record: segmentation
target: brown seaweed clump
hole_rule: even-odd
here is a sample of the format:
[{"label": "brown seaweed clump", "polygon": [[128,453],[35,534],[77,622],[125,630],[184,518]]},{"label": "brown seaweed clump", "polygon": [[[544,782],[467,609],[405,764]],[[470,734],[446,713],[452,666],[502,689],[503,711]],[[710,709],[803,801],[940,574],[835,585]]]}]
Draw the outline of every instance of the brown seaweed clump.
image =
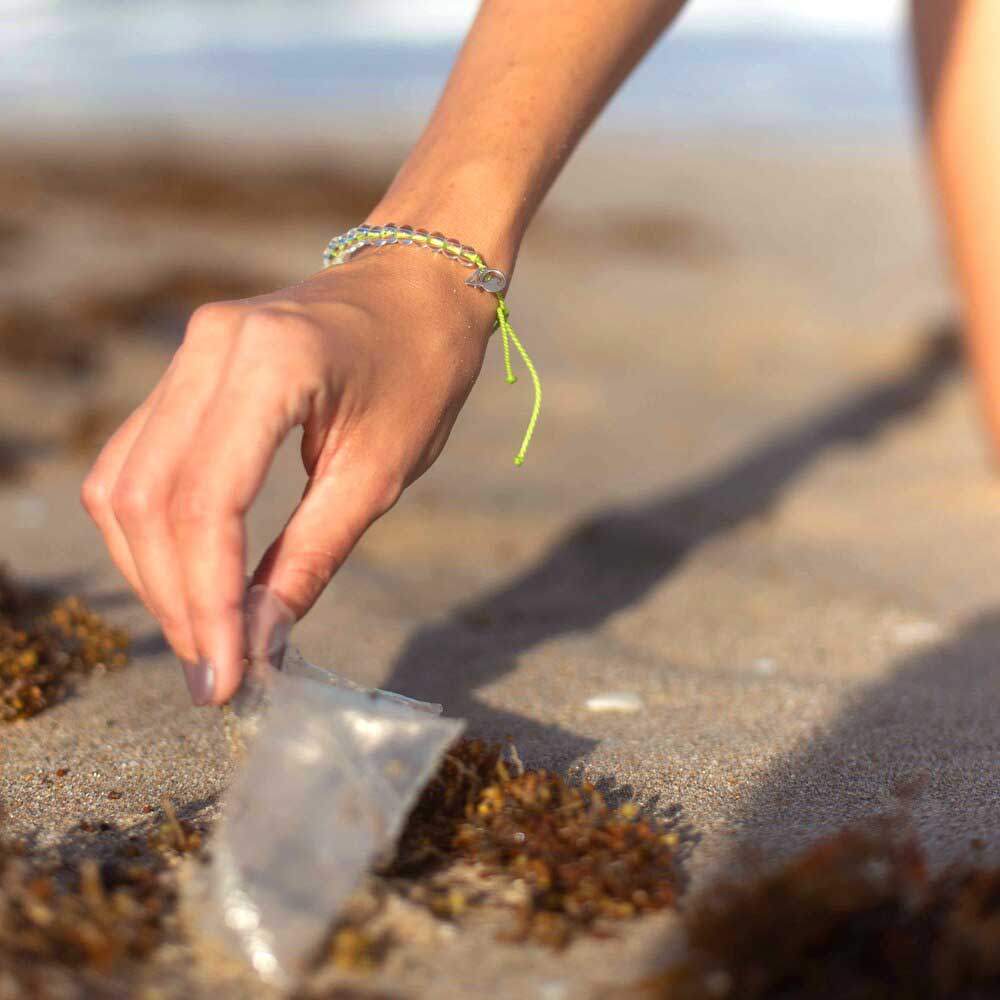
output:
[{"label": "brown seaweed clump", "polygon": [[6,437],[0,435],[0,484],[14,482],[20,479],[25,472],[24,450],[18,444]]},{"label": "brown seaweed clump", "polygon": [[75,596],[59,598],[47,593],[18,588],[0,568],[0,723],[29,718],[63,697],[73,679],[102,670],[120,668],[128,662],[129,639],[126,631],[108,624]]},{"label": "brown seaweed clump", "polygon": [[163,801],[164,819],[144,840],[136,834],[123,841],[100,863],[95,857],[29,858],[21,844],[0,844],[0,997],[50,997],[131,996],[128,980],[135,977],[139,964],[148,959],[176,923],[177,884],[174,869],[179,856],[199,851],[202,836],[191,824],[178,819],[169,801]]},{"label": "brown seaweed clump", "polygon": [[[394,870],[399,875],[436,863],[472,862],[488,874],[519,884],[514,936],[561,948],[579,932],[593,929],[599,921],[625,919],[675,904],[679,885],[678,835],[653,819],[644,817],[633,802],[614,809],[591,784],[573,785],[555,773],[539,770],[510,772],[499,747],[476,740],[462,740],[453,749],[418,804],[404,834]],[[439,915],[454,916],[467,907],[468,898],[455,888],[432,898],[432,907]]]},{"label": "brown seaweed clump", "polygon": [[912,835],[898,833],[887,820],[862,828],[850,829],[821,842],[773,870],[748,879],[715,887],[685,918],[689,956],[664,976],[653,995],[674,1000],[795,1000],[814,997],[834,997],[838,1000],[979,1000],[1000,995],[1000,870],[955,869],[931,879],[924,855]]},{"label": "brown seaweed clump", "polygon": [[244,165],[237,169],[222,163],[173,155],[166,149],[137,150],[80,163],[78,156],[39,156],[36,151],[11,149],[0,158],[0,208],[39,214],[69,202],[121,216],[175,219],[179,215],[222,222],[269,224],[305,223],[333,214],[347,219],[362,218],[382,196],[391,180],[391,171],[383,165],[352,164],[349,152],[340,167],[333,166],[329,156],[288,167],[277,165]]},{"label": "brown seaweed clump", "polygon": [[48,305],[21,299],[0,300],[0,362],[16,369],[78,377],[91,373],[97,365],[99,346],[91,336],[88,325],[80,322],[74,315],[66,314]]},{"label": "brown seaweed clump", "polygon": [[148,864],[125,866],[102,866],[93,858],[82,859],[77,867],[58,865],[34,867],[10,852],[0,856],[0,959],[5,963],[51,962],[106,970],[122,959],[146,957],[159,940],[159,921],[173,893],[160,883],[159,872]]}]

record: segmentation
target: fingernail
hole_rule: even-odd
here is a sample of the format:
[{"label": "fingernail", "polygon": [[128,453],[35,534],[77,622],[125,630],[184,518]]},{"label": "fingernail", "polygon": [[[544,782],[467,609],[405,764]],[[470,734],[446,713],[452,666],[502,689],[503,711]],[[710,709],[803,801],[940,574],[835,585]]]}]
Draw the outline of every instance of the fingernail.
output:
[{"label": "fingernail", "polygon": [[255,585],[248,590],[245,599],[245,638],[247,655],[251,663],[266,662],[276,668],[280,668],[287,640],[295,622],[294,614],[273,591],[262,585]]},{"label": "fingernail", "polygon": [[211,664],[203,658],[196,663],[182,662],[185,677],[190,696],[195,706],[203,706],[209,703],[213,697],[215,684],[215,673]]}]

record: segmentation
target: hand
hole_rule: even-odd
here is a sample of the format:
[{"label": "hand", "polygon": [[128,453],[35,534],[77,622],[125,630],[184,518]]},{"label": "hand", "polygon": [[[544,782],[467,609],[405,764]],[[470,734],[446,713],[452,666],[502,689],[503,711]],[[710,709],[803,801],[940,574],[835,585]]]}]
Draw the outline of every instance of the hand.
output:
[{"label": "hand", "polygon": [[453,263],[399,247],[363,251],[355,260],[270,295],[203,306],[192,316],[183,343],[157,387],[108,442],[82,487],[83,503],[101,531],[115,563],[157,619],[182,663],[195,704],[224,704],[240,685],[243,650],[243,606],[246,566],[244,517],[264,480],[277,448],[294,426],[303,426],[301,452],[309,483],[298,506],[256,570],[253,582],[267,585],[299,618],[309,609],[362,534],[438,456],[480,369],[495,307],[493,296],[462,287],[466,272]]}]

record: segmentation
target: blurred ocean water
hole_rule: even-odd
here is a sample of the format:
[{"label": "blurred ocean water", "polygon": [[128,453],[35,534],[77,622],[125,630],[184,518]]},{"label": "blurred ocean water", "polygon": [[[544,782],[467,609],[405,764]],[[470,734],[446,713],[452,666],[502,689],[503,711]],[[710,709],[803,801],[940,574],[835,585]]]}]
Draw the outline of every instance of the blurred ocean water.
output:
[{"label": "blurred ocean water", "polygon": [[[406,134],[418,130],[447,74],[475,5],[467,0],[406,4],[391,0],[243,0],[239,2],[172,0],[148,4],[119,0],[0,0],[0,114],[8,125],[64,120],[162,119],[173,122],[228,117],[250,122],[257,116],[323,120],[332,128],[383,125]],[[787,0],[735,3],[731,0],[695,2],[676,28],[650,54],[601,120],[601,130],[659,129],[730,129],[869,138],[903,134],[911,115],[906,51],[895,3],[818,3],[796,21]]]}]

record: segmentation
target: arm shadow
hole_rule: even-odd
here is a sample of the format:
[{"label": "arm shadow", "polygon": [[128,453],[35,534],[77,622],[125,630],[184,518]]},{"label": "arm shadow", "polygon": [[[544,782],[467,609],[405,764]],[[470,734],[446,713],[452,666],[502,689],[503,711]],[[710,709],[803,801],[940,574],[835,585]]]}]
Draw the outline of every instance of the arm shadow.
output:
[{"label": "arm shadow", "polygon": [[850,696],[832,724],[813,736],[805,745],[774,763],[753,791],[741,801],[735,821],[739,851],[722,862],[730,865],[749,848],[754,856],[784,856],[842,828],[887,815],[908,823],[919,834],[932,862],[942,864],[960,860],[972,849],[989,852],[991,864],[1000,862],[1000,710],[1000,609],[979,613],[950,636],[901,658],[886,679]]},{"label": "arm shadow", "polygon": [[700,545],[754,518],[766,515],[789,485],[830,448],[866,443],[890,426],[919,412],[958,368],[959,353],[956,332],[948,326],[929,334],[916,358],[903,370],[859,388],[693,484],[634,505],[614,507],[598,512],[571,529],[532,566],[506,584],[457,606],[446,619],[419,630],[402,650],[384,683],[389,689],[444,703],[449,713],[466,717],[472,730],[496,737],[507,735],[554,766],[567,766],[591,750],[595,742],[559,727],[487,705],[476,692],[516,668],[518,656],[544,642],[563,635],[596,629],[613,614],[633,604],[680,566]]}]

